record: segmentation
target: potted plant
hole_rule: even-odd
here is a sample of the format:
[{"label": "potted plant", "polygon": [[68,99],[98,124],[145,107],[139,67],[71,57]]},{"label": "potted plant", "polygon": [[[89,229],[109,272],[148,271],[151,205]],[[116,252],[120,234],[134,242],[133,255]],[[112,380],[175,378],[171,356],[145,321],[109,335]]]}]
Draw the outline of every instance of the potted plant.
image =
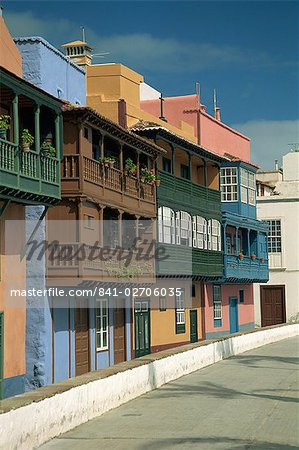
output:
[{"label": "potted plant", "polygon": [[7,131],[10,127],[10,116],[8,115],[0,115],[0,138],[5,139],[6,139],[6,133]]},{"label": "potted plant", "polygon": [[110,158],[105,156],[104,157],[100,157],[98,161],[105,167],[109,167],[110,165],[110,161],[109,163]]},{"label": "potted plant", "polygon": [[240,250],[238,257],[241,261],[242,260],[244,259],[244,255],[243,250]]},{"label": "potted plant", "polygon": [[41,148],[41,153],[45,156],[53,158],[57,157],[56,156],[56,150],[52,145],[52,144],[50,140],[46,140],[42,143]]},{"label": "potted plant", "polygon": [[108,163],[111,168],[113,168],[114,165],[116,160],[115,157],[109,157],[108,159]]},{"label": "potted plant", "polygon": [[263,264],[265,260],[262,256],[260,259],[261,264],[262,262]]},{"label": "potted plant", "polygon": [[125,170],[127,171],[128,175],[133,175],[133,176],[137,174],[137,166],[133,161],[131,158],[127,158],[125,162]]},{"label": "potted plant", "polygon": [[30,151],[30,147],[34,142],[34,138],[30,133],[28,129],[23,129],[23,131],[21,135],[22,146],[22,150],[25,152],[26,152]]},{"label": "potted plant", "polygon": [[147,169],[145,168],[141,168],[140,173],[140,181],[141,183],[145,183],[146,179],[146,175]]},{"label": "potted plant", "polygon": [[251,260],[255,260],[256,258],[256,256],[254,252],[253,252],[251,256]]}]

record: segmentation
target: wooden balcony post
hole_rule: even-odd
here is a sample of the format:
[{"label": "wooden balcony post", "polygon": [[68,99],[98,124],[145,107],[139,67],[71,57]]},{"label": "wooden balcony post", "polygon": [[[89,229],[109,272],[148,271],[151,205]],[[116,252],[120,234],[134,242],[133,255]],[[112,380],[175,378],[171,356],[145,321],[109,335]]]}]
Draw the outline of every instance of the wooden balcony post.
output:
[{"label": "wooden balcony post", "polygon": [[251,252],[250,239],[250,229],[248,229],[247,232],[247,236],[248,250],[248,254],[249,258],[251,256]]},{"label": "wooden balcony post", "polygon": [[98,204],[99,214],[99,240],[101,244],[101,246],[104,246],[104,212],[105,206]]},{"label": "wooden balcony post", "polygon": [[123,145],[125,144],[121,143],[120,142],[120,147],[119,160],[120,166],[120,170],[123,174],[124,167],[123,154]]},{"label": "wooden balcony post", "polygon": [[190,151],[188,154],[188,158],[189,174],[189,178],[192,182],[192,155]]},{"label": "wooden balcony post", "polygon": [[172,175],[175,175],[175,147],[172,143],[172,164],[171,169]]},{"label": "wooden balcony post", "polygon": [[119,214],[118,219],[118,243],[121,248],[122,245],[122,216],[124,212],[124,211],[118,209]]},{"label": "wooden balcony post", "polygon": [[101,137],[100,146],[100,157],[103,158],[104,156],[104,136],[102,133]]},{"label": "wooden balcony post", "polygon": [[13,125],[14,139],[14,143],[17,145],[19,145],[19,115],[18,98],[18,94],[14,94],[13,101],[12,99],[13,109]]},{"label": "wooden balcony post", "polygon": [[208,160],[204,159],[204,183],[205,187],[208,187],[208,176],[207,161]]},{"label": "wooden balcony post", "polygon": [[259,231],[255,232],[257,233],[256,238],[256,244],[257,242],[256,249],[256,257],[258,258],[260,257],[259,246]]},{"label": "wooden balcony post", "polygon": [[139,237],[139,222],[140,216],[136,215],[135,216],[135,225],[136,229],[135,232],[136,230],[135,236],[137,240]]},{"label": "wooden balcony post", "polygon": [[223,225],[223,242],[224,254],[227,255],[227,250],[226,235],[226,231],[227,225],[225,222]]},{"label": "wooden balcony post", "polygon": [[35,108],[34,118],[35,134],[35,150],[38,155],[40,152],[40,105],[36,103]]},{"label": "wooden balcony post", "polygon": [[236,227],[235,231],[236,235],[235,244],[235,255],[237,255],[238,256],[241,249],[239,249],[239,244],[238,237],[239,231],[239,227]]}]

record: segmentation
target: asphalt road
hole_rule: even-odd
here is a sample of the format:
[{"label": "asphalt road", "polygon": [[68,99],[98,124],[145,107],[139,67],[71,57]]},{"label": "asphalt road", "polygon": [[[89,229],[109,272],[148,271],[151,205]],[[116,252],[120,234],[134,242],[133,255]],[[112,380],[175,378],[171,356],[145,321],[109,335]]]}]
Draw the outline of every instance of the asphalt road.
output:
[{"label": "asphalt road", "polygon": [[291,338],[251,351],[200,370],[142,396],[47,443],[40,448],[44,450],[58,449],[63,450],[101,449],[108,450],[165,450],[173,449],[234,450],[248,449],[273,450],[290,450],[299,448],[298,365],[299,338]]}]

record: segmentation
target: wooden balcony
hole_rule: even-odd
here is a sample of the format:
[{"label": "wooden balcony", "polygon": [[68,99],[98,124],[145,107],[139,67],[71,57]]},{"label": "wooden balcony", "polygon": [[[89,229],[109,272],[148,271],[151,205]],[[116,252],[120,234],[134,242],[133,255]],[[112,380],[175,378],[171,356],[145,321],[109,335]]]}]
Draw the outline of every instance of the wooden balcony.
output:
[{"label": "wooden balcony", "polygon": [[93,159],[77,154],[72,155],[65,155],[62,162],[62,196],[66,197],[68,196],[83,195],[104,204],[118,208],[122,208],[126,211],[152,217],[156,216],[156,206],[155,201],[156,197],[155,186],[147,183],[141,183],[137,177],[130,176],[118,169],[113,167],[105,167],[99,162]]},{"label": "wooden balcony", "polygon": [[[107,247],[98,247],[80,242],[66,242],[56,245],[47,251],[47,284],[53,286],[71,286],[80,284],[83,282],[93,283],[92,282],[113,284],[111,283],[134,283],[141,284],[154,282],[155,278],[155,265],[154,252],[148,261],[138,261],[137,252],[133,250],[122,249],[122,259],[118,258],[114,253],[116,249],[111,249],[111,257],[107,258]],[[132,258],[127,267],[124,263],[124,258],[131,252]]]},{"label": "wooden balcony", "polygon": [[268,260],[263,258],[257,258],[253,260],[250,256],[245,256],[241,259],[235,255],[224,255],[224,261],[225,273],[226,282],[244,282],[251,283],[256,282],[258,283],[263,282],[267,282],[269,279],[269,275]]},{"label": "wooden balcony", "polygon": [[60,198],[60,167],[58,159],[41,155],[33,151],[23,152],[18,145],[2,139],[0,139],[0,191],[1,197],[23,202],[27,204],[41,203],[48,204],[56,204]]}]

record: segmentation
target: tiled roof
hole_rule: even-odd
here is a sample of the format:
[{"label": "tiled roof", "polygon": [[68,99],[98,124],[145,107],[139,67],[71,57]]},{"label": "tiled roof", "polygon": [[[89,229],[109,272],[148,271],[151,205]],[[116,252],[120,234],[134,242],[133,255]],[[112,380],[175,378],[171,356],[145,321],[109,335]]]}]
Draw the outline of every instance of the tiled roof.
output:
[{"label": "tiled roof", "polygon": [[73,113],[81,116],[83,120],[87,119],[92,122],[96,123],[96,124],[117,137],[122,139],[129,144],[134,145],[147,152],[154,155],[165,154],[167,151],[160,147],[151,141],[145,138],[138,135],[131,130],[122,127],[116,123],[109,119],[103,116],[91,108],[89,107],[83,106],[67,103],[62,108],[63,113]]},{"label": "tiled roof", "polygon": [[257,169],[261,168],[260,167],[259,165],[254,164],[254,163],[244,159],[238,157],[234,155],[228,154],[230,153],[225,153],[224,156],[228,158],[230,160],[234,162],[243,162]]},{"label": "tiled roof", "polygon": [[141,132],[139,133],[150,131],[158,131],[162,138],[163,135],[169,139],[175,142],[182,147],[195,152],[195,153],[199,153],[209,158],[219,162],[227,161],[228,158],[220,155],[205,148],[186,139],[171,131],[165,127],[154,122],[141,120],[129,129],[134,132]]}]

